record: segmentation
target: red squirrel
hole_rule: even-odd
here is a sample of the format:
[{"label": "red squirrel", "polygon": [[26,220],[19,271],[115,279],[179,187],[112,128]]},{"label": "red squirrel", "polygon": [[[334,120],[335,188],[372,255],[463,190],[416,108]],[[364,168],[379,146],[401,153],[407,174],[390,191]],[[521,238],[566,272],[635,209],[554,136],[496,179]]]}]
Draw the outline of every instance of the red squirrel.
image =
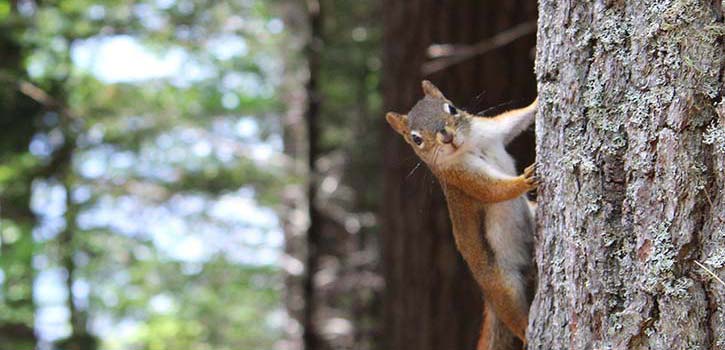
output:
[{"label": "red squirrel", "polygon": [[535,117],[538,99],[525,108],[514,110],[492,117],[483,117],[471,114],[457,108],[430,81],[422,81],[424,98],[418,101],[408,114],[387,113],[386,120],[405,140],[428,166],[439,181],[446,197],[456,245],[484,294],[484,319],[477,350],[502,350],[520,348],[525,344],[529,307],[534,294],[536,273],[532,260],[534,223],[532,212],[524,194],[538,186],[533,164],[520,175],[515,175],[514,161],[504,148],[511,140],[531,125]]}]

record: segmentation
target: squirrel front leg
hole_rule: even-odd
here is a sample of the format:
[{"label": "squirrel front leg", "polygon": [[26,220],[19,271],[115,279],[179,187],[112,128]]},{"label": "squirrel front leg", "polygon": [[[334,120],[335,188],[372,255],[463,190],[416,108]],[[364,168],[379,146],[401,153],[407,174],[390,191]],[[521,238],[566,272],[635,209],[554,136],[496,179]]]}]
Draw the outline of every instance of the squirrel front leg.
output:
[{"label": "squirrel front leg", "polygon": [[503,134],[503,141],[505,145],[507,144],[532,124],[534,120],[538,106],[538,98],[536,98],[530,105],[523,108],[517,109],[502,113],[487,120],[483,119],[484,120],[495,124],[498,131]]},{"label": "squirrel front leg", "polygon": [[484,172],[479,171],[475,172],[467,168],[458,168],[446,169],[444,176],[438,178],[444,178],[446,183],[464,191],[469,195],[485,203],[492,203],[510,200],[518,197],[534,189],[538,186],[538,182],[535,172],[536,165],[533,164],[524,170],[523,174],[516,176],[510,176],[493,169],[488,169]]}]

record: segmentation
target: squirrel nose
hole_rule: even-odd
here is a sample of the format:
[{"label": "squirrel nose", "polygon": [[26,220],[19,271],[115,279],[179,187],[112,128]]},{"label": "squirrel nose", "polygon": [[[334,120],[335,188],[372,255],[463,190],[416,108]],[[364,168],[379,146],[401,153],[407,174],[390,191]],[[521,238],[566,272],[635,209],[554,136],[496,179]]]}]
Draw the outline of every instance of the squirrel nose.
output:
[{"label": "squirrel nose", "polygon": [[440,142],[447,144],[451,143],[453,140],[453,134],[450,132],[445,128],[438,131],[439,137]]}]

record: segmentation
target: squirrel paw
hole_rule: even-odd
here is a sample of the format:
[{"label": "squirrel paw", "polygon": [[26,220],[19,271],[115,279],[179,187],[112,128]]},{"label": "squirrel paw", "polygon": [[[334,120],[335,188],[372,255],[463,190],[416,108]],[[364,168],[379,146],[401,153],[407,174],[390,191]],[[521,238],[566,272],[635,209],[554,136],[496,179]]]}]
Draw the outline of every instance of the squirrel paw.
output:
[{"label": "squirrel paw", "polygon": [[539,179],[537,175],[536,169],[538,164],[534,162],[534,163],[526,168],[525,169],[522,176],[524,177],[524,181],[528,186],[530,191],[538,187],[539,183]]}]

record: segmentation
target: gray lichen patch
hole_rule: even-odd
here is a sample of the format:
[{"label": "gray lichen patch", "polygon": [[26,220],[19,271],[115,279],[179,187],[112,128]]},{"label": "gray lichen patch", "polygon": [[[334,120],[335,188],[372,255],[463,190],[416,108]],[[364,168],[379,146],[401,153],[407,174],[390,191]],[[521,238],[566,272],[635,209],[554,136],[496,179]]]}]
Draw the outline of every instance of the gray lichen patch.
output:
[{"label": "gray lichen patch", "polygon": [[671,1],[664,1],[668,6],[662,13],[661,17],[662,19],[662,30],[668,31],[685,26],[697,20],[701,16],[703,9],[700,1],[694,0],[675,0]]},{"label": "gray lichen patch", "polygon": [[715,152],[721,154],[725,154],[725,127],[718,121],[714,121],[707,129],[703,134],[703,143],[708,145],[712,145]]},{"label": "gray lichen patch", "polygon": [[587,192],[587,193],[583,194],[588,198],[584,201],[587,203],[584,209],[585,214],[590,215],[598,212],[601,208],[602,195],[593,195]]},{"label": "gray lichen patch", "polygon": [[598,167],[593,159],[586,155],[581,154],[580,157],[579,167],[581,170],[583,174],[591,174],[597,172],[599,168]]},{"label": "gray lichen patch", "polygon": [[582,150],[578,150],[578,151],[568,155],[564,156],[560,161],[560,166],[568,172],[574,173],[578,173],[581,175],[589,175],[597,173],[599,169],[594,159],[586,152]]},{"label": "gray lichen patch", "polygon": [[[668,106],[674,101],[675,93],[675,89],[670,86],[659,86],[664,81],[657,81],[658,86],[648,87],[643,91],[639,88],[632,86],[625,94],[626,102],[618,107],[620,113],[628,115],[628,124],[648,130],[654,130],[657,125],[652,123],[653,112],[661,110],[663,106]],[[649,133],[650,137],[654,137],[653,133]]]},{"label": "gray lichen patch", "polygon": [[595,41],[594,52],[595,59],[603,54],[611,54],[611,56],[622,63],[627,64],[630,55],[627,48],[627,44],[631,34],[631,18],[627,16],[623,13],[623,8],[617,7],[609,7],[603,11],[601,16],[599,17],[592,35]]},{"label": "gray lichen patch", "polygon": [[671,240],[669,229],[671,225],[671,221],[665,221],[657,225],[650,226],[648,230],[653,244],[653,250],[645,262],[646,274],[643,280],[643,289],[649,293],[656,294],[664,290],[671,285],[672,285],[675,279],[675,266],[677,259],[677,253],[674,245]]},{"label": "gray lichen patch", "polygon": [[701,162],[697,161],[693,161],[689,169],[690,169],[689,175],[690,181],[692,187],[699,192],[706,190],[708,171],[707,166]]},{"label": "gray lichen patch", "polygon": [[[725,266],[725,248],[719,248],[704,261],[704,264],[715,270],[719,269]],[[725,229],[720,229],[721,235],[725,235]]]},{"label": "gray lichen patch", "polygon": [[700,0],[663,0],[579,2],[540,1],[540,30],[537,51],[537,64],[543,108],[537,123],[537,158],[543,161],[549,186],[539,193],[542,247],[536,257],[544,287],[536,298],[547,301],[532,316],[530,349],[708,349],[722,347],[725,311],[712,311],[713,305],[725,305],[725,288],[706,281],[692,261],[698,259],[721,275],[725,266],[725,232],[719,231],[725,224],[725,106],[720,107],[721,118],[714,124],[717,109],[712,100],[725,91],[721,72],[725,56],[722,23],[712,2]]},{"label": "gray lichen patch", "polygon": [[677,298],[686,298],[688,295],[688,291],[694,284],[693,280],[689,278],[685,277],[680,277],[673,281],[669,281],[663,284],[664,290],[664,294]]}]

